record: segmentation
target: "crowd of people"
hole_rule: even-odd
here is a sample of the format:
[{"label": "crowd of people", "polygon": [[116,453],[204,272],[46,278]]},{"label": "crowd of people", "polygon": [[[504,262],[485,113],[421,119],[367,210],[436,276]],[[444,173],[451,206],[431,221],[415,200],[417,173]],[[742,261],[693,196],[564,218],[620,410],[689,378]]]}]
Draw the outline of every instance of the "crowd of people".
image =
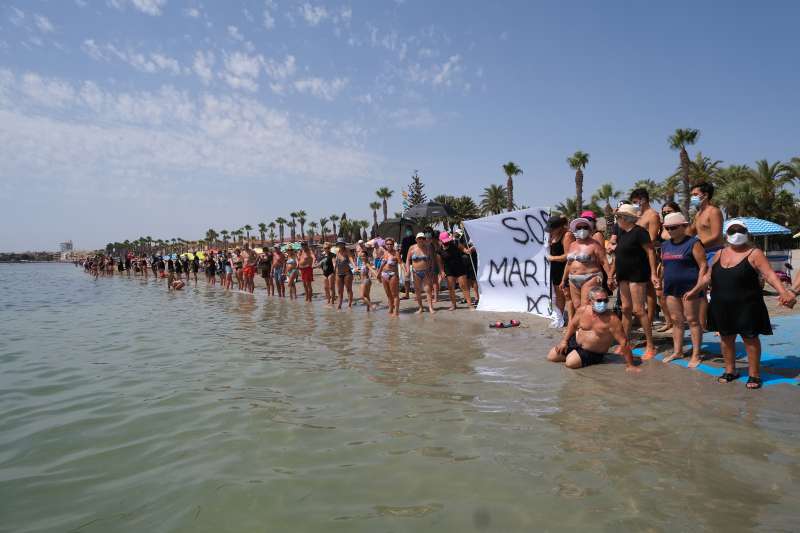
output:
[{"label": "crowd of people", "polygon": [[[558,326],[566,329],[562,341],[548,353],[548,359],[576,369],[601,362],[615,341],[629,371],[638,371],[632,356],[632,331],[636,322],[642,328],[645,361],[655,357],[654,328],[659,309],[664,320],[655,331],[672,334],[672,351],[662,359],[666,362],[685,357],[684,334],[688,326],[691,340],[689,367],[700,365],[703,331],[719,334],[725,368],[718,381],[727,383],[739,378],[735,371],[735,338],[741,336],[749,361],[748,389],[760,388],[760,336],[773,333],[762,291],[764,281],[777,290],[781,306],[794,307],[797,295],[780,281],[761,250],[753,245],[745,220],[736,218],[725,221],[721,210],[713,202],[714,186],[699,182],[691,191],[692,221],[674,201],[663,204],[659,212],[652,207],[647,189],[637,189],[616,207],[613,228],[603,228],[605,220],[588,210],[571,220],[557,214],[548,220],[550,279]],[[83,268],[96,276],[122,273],[163,278],[168,290],[180,290],[201,272],[210,286],[218,283],[226,290],[256,291],[255,277],[261,276],[267,296],[298,298],[297,284],[303,285],[303,299],[313,301],[314,268],[321,270],[325,302],[341,310],[346,299],[348,309],[359,299],[368,313],[376,310],[371,294],[373,282],[383,285],[388,315],[399,316],[401,299],[408,299],[413,286],[418,313],[434,313],[442,285],[446,285],[452,311],[462,302],[470,309],[478,304],[477,251],[461,230],[436,232],[429,226],[416,234],[408,228],[400,243],[391,238],[376,238],[350,246],[342,239],[313,247],[307,242],[254,249],[246,245],[233,249],[181,255],[138,257],[128,254],[119,259],[103,255],[84,260]],[[354,296],[354,278],[360,281],[360,295]]]},{"label": "crowd of people", "polygon": [[[555,306],[567,325],[563,340],[549,352],[548,359],[571,368],[579,368],[600,362],[616,340],[619,345],[617,351],[625,357],[627,370],[635,371],[630,342],[634,321],[638,321],[644,335],[644,361],[656,356],[653,327],[659,306],[665,322],[657,331],[672,332],[672,353],[662,359],[667,362],[684,357],[684,333],[688,326],[692,343],[689,367],[700,365],[703,331],[712,331],[719,335],[725,368],[718,381],[728,383],[740,378],[735,371],[735,339],[741,336],[748,356],[748,389],[761,388],[760,365],[761,349],[760,336],[773,334],[762,290],[762,279],[776,290],[781,306],[794,307],[797,295],[781,282],[762,251],[752,243],[746,221],[736,218],[725,221],[722,212],[713,202],[714,186],[708,183],[699,183],[692,188],[691,204],[694,215],[691,222],[675,202],[664,203],[660,214],[651,205],[647,189],[637,189],[616,207],[614,224],[605,235],[599,228],[595,214],[589,210],[570,221],[558,215],[549,219],[549,259]],[[616,291],[617,313],[611,308],[609,296]]]},{"label": "crowd of people", "polygon": [[[314,268],[321,272],[326,304],[342,309],[346,297],[348,309],[360,299],[369,313],[376,309],[371,297],[373,280],[384,288],[389,316],[399,316],[401,299],[408,299],[412,286],[418,306],[417,314],[425,311],[424,300],[430,313],[436,312],[433,304],[439,300],[442,285],[446,283],[450,300],[450,310],[455,310],[462,301],[472,310],[477,304],[478,290],[476,278],[477,252],[471,243],[467,243],[462,230],[436,232],[429,226],[416,234],[409,228],[399,245],[393,238],[377,238],[348,245],[343,238],[314,247],[308,242],[252,249],[248,244],[233,249],[181,254],[137,256],[130,252],[116,258],[110,255],[99,255],[80,261],[86,271],[96,276],[112,275],[116,272],[164,279],[167,290],[181,290],[191,279],[197,284],[199,272],[205,276],[206,283],[230,290],[235,286],[238,290],[254,293],[256,276],[263,278],[266,295],[298,299],[297,285],[302,284],[304,301],[311,302],[313,298]],[[354,296],[353,279],[360,281],[360,296]],[[464,299],[457,298],[455,287],[460,287]]]}]

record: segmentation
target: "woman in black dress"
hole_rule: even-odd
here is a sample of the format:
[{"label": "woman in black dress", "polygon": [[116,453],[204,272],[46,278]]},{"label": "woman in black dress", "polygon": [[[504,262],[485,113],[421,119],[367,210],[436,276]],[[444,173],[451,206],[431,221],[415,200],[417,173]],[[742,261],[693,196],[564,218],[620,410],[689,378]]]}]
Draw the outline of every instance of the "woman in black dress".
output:
[{"label": "woman in black dress", "polygon": [[724,373],[719,377],[719,383],[728,383],[739,378],[735,365],[735,340],[737,335],[741,336],[747,353],[749,373],[747,384],[748,389],[757,389],[761,387],[760,367],[761,345],[759,335],[772,335],[772,330],[768,313],[763,297],[759,274],[779,292],[779,300],[782,305],[793,307],[796,302],[795,296],[786,289],[771,268],[763,252],[749,242],[748,228],[743,220],[731,219],[725,223],[724,232],[728,246],[715,254],[710,270],[684,298],[694,298],[711,283],[713,287],[708,313],[708,330],[719,332],[725,367]]}]

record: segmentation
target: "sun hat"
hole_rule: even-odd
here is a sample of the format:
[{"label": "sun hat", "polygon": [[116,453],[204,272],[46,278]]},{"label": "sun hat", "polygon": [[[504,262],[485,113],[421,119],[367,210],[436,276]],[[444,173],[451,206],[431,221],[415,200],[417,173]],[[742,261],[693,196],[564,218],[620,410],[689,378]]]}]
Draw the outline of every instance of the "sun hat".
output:
[{"label": "sun hat", "polygon": [[589,210],[584,210],[580,215],[581,218],[583,218],[591,220],[596,220],[596,216],[593,211]]},{"label": "sun hat", "polygon": [[639,214],[635,207],[629,204],[624,204],[619,206],[617,210],[617,214],[631,217],[635,218],[639,218]]},{"label": "sun hat", "polygon": [[450,234],[446,231],[442,231],[439,235],[439,239],[441,243],[445,244],[453,240]]},{"label": "sun hat", "polygon": [[574,233],[576,230],[577,226],[583,224],[592,227],[591,221],[582,217],[580,217],[575,219],[570,222],[569,227],[570,231]]},{"label": "sun hat", "polygon": [[723,232],[727,232],[730,227],[736,225],[741,226],[749,232],[749,228],[743,219],[737,218],[733,218],[725,222]]},{"label": "sun hat", "polygon": [[547,224],[547,229],[551,230],[566,224],[567,220],[565,217],[558,215],[553,215],[548,218]]},{"label": "sun hat", "polygon": [[423,239],[425,238],[425,234],[424,232],[420,232],[416,234],[416,239],[423,238]]},{"label": "sun hat", "polygon": [[688,224],[688,222],[683,214],[679,212],[675,212],[669,214],[664,217],[664,226],[668,226]]}]

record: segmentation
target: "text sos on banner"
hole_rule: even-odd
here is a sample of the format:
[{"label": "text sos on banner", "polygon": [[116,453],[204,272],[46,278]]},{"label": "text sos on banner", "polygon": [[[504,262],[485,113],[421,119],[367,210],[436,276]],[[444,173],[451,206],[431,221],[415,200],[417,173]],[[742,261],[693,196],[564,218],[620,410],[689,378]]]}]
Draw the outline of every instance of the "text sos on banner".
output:
[{"label": "text sos on banner", "polygon": [[467,231],[477,250],[478,257],[477,276],[480,292],[478,310],[512,312],[527,312],[552,319],[551,291],[549,285],[549,262],[546,258],[548,251],[548,233],[546,224],[549,217],[549,208],[530,208],[463,222]]}]

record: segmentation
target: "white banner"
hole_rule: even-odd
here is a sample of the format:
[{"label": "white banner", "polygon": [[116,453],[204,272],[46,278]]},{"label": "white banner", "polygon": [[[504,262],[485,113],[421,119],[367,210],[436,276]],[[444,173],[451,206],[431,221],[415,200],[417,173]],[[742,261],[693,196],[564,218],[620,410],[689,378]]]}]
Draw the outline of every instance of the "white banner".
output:
[{"label": "white banner", "polygon": [[549,318],[553,316],[549,283],[548,240],[547,222],[550,210],[543,208],[530,208],[463,222],[465,227],[477,250],[478,257],[477,274],[480,292],[478,310],[512,312],[527,312]]}]

